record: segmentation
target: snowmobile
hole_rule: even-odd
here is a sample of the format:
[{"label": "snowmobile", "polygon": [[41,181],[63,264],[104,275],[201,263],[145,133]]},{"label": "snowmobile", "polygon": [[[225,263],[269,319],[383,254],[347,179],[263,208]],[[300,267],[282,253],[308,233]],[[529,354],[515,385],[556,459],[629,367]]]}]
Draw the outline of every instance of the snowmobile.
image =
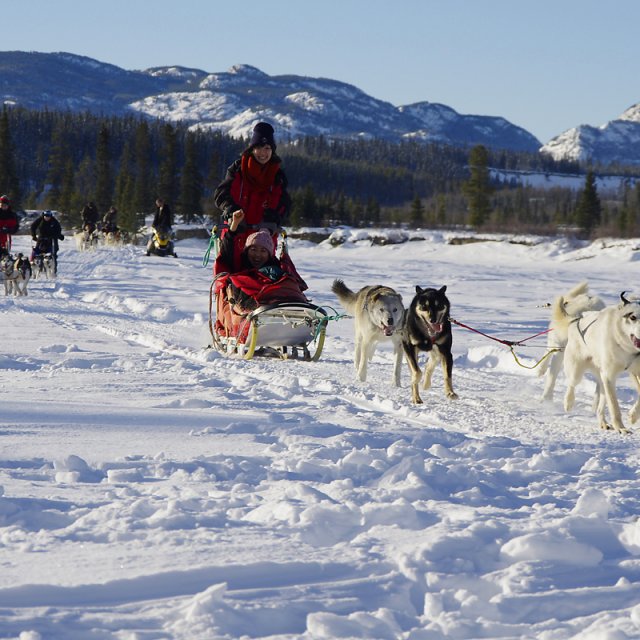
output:
[{"label": "snowmobile", "polygon": [[[327,325],[330,318],[324,309],[310,302],[303,292],[307,287],[298,274],[288,255],[286,240],[286,233],[281,231],[283,240],[279,258],[286,272],[279,280],[272,282],[256,280],[256,275],[243,272],[234,274],[222,272],[215,275],[210,292],[209,327],[212,340],[211,346],[225,355],[249,359],[258,356],[315,361],[319,359],[323,349]],[[215,307],[215,320],[212,314]]]},{"label": "snowmobile", "polygon": [[172,240],[170,231],[165,229],[153,229],[153,236],[147,250],[147,255],[154,254],[160,256],[172,256],[177,258],[174,248],[174,244]]}]

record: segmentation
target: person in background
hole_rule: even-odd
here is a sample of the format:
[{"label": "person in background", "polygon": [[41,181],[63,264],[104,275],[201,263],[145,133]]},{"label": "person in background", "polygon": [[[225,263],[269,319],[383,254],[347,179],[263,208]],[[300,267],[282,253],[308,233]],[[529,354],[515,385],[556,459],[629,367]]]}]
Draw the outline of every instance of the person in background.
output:
[{"label": "person in background", "polygon": [[88,229],[89,232],[93,232],[96,228],[99,220],[99,214],[96,205],[92,200],[86,203],[81,212],[81,217],[83,225],[83,229]]},{"label": "person in background", "polygon": [[0,255],[9,254],[11,249],[11,237],[18,231],[19,221],[17,215],[12,209],[10,199],[5,194],[0,197]]},{"label": "person in background", "polygon": [[168,204],[161,198],[156,198],[156,211],[152,225],[154,229],[166,231],[170,231],[173,224],[172,213]]},{"label": "person in background", "polygon": [[103,231],[106,233],[114,232],[117,231],[117,210],[113,204],[105,214],[102,221],[103,223]]},{"label": "person in background", "polygon": [[45,210],[42,215],[35,220],[30,227],[32,239],[36,244],[32,254],[32,262],[36,252],[47,253],[51,253],[54,263],[54,270],[57,274],[57,256],[59,247],[58,242],[64,240],[64,235],[62,234],[61,225],[50,210]]},{"label": "person in background", "polygon": [[[173,222],[171,209],[167,203],[161,198],[156,198],[156,210],[152,224],[153,232],[165,233],[169,234],[171,230]],[[147,244],[146,255],[149,256],[152,252],[154,238],[153,240],[153,233]]]}]

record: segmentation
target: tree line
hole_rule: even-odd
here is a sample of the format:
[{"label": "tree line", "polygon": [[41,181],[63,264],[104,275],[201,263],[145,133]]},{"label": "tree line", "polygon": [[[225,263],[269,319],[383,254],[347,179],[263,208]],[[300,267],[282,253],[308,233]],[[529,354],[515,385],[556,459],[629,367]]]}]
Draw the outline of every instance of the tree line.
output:
[{"label": "tree line", "polygon": [[[410,141],[395,143],[378,140],[335,140],[320,136],[279,143],[278,152],[283,159],[293,203],[292,225],[348,224],[353,225],[408,224],[418,227],[470,226],[489,230],[555,232],[559,229],[577,229],[583,234],[637,235],[640,231],[640,190],[632,183],[638,169],[621,167],[631,180],[614,198],[600,202],[597,192],[591,195],[590,214],[586,214],[585,193],[564,188],[540,189],[499,182],[489,174],[492,169],[584,174],[586,191],[589,176],[604,168],[583,167],[573,162],[558,162],[536,153],[493,151],[481,146],[468,149]],[[213,202],[213,193],[231,162],[238,157],[247,142],[220,133],[135,115],[109,117],[86,113],[35,111],[5,106],[0,115],[0,192],[9,194],[17,208],[58,210],[68,226],[78,225],[83,204],[92,199],[102,214],[112,205],[118,209],[120,227],[135,232],[158,196],[166,199],[185,222],[208,219],[216,222],[219,215]]]}]

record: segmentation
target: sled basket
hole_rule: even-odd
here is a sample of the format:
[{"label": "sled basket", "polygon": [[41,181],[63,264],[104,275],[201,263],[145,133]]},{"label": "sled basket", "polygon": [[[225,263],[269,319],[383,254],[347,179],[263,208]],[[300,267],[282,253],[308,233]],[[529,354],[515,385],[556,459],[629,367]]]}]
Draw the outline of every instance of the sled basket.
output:
[{"label": "sled basket", "polygon": [[226,355],[250,359],[256,356],[278,357],[284,359],[301,359],[311,361],[318,361],[323,348],[327,323],[329,319],[325,310],[310,302],[282,302],[260,306],[246,315],[234,318],[235,329],[232,335],[217,322],[213,335],[214,347]]}]

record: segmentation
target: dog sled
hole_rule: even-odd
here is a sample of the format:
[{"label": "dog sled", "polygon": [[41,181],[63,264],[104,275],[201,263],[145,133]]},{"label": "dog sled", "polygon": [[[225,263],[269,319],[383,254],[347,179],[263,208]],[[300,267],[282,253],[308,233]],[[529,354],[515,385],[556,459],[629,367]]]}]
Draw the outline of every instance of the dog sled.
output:
[{"label": "dog sled", "polygon": [[[329,316],[323,308],[312,303],[303,292],[307,287],[298,274],[289,257],[286,244],[286,233],[281,231],[283,241],[279,258],[285,272],[276,282],[251,272],[230,273],[225,271],[216,274],[212,283],[210,293],[209,326],[212,342],[211,346],[224,355],[248,360],[256,356],[317,361],[322,353]],[[215,244],[217,229],[214,228],[211,247]]]}]

